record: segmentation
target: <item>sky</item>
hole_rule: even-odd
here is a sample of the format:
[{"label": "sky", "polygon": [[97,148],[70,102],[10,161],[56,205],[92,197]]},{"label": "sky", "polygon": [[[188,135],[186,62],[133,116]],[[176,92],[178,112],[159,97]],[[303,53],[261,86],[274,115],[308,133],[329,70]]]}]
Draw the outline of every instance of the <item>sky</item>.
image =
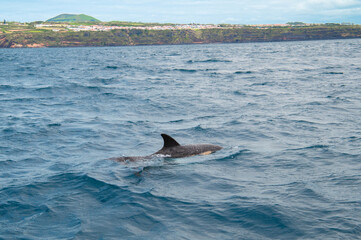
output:
[{"label": "sky", "polygon": [[237,24],[272,24],[292,22],[319,23],[342,23],[346,22],[350,23],[361,24],[361,0],[0,0],[0,20],[5,19],[9,21],[29,22],[36,21],[44,21],[57,15],[64,13],[78,14],[83,13],[94,17],[102,21],[122,21],[145,22],[172,23],[203,23],[218,24],[222,23]]}]

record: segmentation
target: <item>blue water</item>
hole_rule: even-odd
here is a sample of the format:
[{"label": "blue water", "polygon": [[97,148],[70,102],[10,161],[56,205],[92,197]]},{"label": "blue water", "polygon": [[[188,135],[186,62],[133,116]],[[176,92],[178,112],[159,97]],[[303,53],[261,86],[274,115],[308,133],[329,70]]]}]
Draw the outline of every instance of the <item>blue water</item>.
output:
[{"label": "blue water", "polygon": [[[0,239],[358,239],[361,234],[361,39],[351,40],[263,43],[95,48],[9,49],[0,49]],[[167,133],[182,144],[209,143],[224,146],[222,150],[210,155],[176,159],[157,158],[133,163],[119,163],[108,159],[113,157],[151,154],[161,148],[163,143],[160,133]]]}]

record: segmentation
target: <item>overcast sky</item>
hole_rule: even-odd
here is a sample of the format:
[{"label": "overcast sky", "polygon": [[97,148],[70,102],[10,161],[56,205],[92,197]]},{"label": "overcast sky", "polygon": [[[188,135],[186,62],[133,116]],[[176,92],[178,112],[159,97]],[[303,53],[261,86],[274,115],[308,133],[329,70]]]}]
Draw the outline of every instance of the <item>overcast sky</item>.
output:
[{"label": "overcast sky", "polygon": [[361,24],[361,0],[161,0],[44,0],[0,0],[0,19],[5,19],[9,21],[13,21],[28,22],[40,20],[46,20],[62,13],[82,13],[90,15],[103,21],[110,21],[114,20],[127,21],[153,22],[168,23],[222,23],[245,24],[280,23],[292,22],[297,21],[309,23],[322,23],[331,22],[336,23],[349,22],[357,24]]}]

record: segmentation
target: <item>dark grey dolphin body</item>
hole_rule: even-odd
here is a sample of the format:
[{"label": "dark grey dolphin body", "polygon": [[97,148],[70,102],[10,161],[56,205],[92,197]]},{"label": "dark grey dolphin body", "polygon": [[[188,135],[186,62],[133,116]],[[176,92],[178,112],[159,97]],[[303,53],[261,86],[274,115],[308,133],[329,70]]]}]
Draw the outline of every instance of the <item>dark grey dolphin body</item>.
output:
[{"label": "dark grey dolphin body", "polygon": [[223,148],[217,145],[209,144],[200,144],[184,145],[180,145],[178,142],[168,135],[164,134],[160,134],[163,138],[164,142],[163,148],[158,151],[157,152],[147,156],[141,156],[125,157],[113,158],[113,160],[122,162],[127,161],[133,161],[149,159],[158,156],[168,158],[177,158],[188,157],[196,155],[207,155],[216,151],[217,151]]}]

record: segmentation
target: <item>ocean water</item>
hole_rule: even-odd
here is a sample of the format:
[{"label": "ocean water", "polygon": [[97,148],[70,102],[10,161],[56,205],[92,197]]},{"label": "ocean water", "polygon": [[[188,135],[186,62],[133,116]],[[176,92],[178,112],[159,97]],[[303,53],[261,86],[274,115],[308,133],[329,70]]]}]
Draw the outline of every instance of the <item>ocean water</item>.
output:
[{"label": "ocean water", "polygon": [[[0,239],[356,239],[361,237],[361,39],[347,40],[264,43],[90,48],[12,49],[0,49]],[[114,157],[152,154],[162,147],[161,133],[169,134],[182,144],[207,143],[221,145],[223,149],[211,155],[174,159],[157,158],[131,163],[120,163],[108,159]]]}]

